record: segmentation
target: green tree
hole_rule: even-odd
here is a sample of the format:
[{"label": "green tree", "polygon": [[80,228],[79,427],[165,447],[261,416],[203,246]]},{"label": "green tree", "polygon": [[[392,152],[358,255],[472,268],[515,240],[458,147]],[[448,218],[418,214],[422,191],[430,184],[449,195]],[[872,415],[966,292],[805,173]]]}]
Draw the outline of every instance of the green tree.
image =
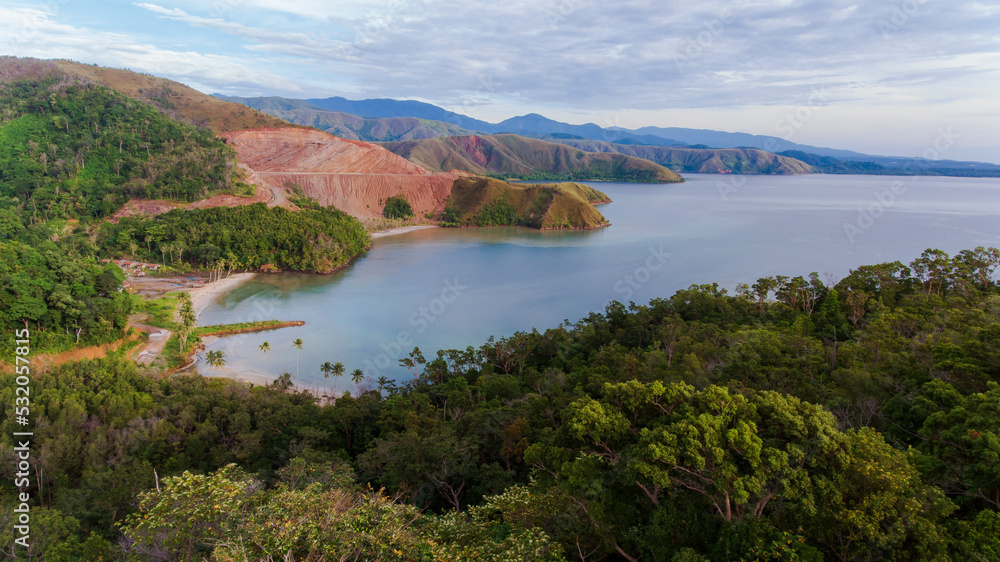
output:
[{"label": "green tree", "polygon": [[334,394],[336,397],[336,392],[337,380],[343,376],[345,372],[345,366],[339,361],[335,363],[331,372],[334,377]]},{"label": "green tree", "polygon": [[206,353],[206,360],[209,365],[214,368],[218,368],[223,366],[226,364],[225,355],[222,351],[218,350],[211,350]]},{"label": "green tree", "polygon": [[179,337],[182,351],[187,349],[187,339],[191,332],[197,321],[197,317],[193,309],[193,305],[189,292],[183,291],[178,294],[179,300],[179,309],[178,314],[181,321],[181,328],[179,331]]},{"label": "green tree", "polygon": [[947,534],[938,522],[956,508],[939,489],[929,487],[922,482],[919,472],[906,455],[888,445],[880,434],[869,427],[856,431],[849,431],[843,436],[847,448],[844,457],[835,460],[829,470],[816,473],[813,477],[817,481],[816,503],[798,514],[815,513],[814,518],[800,517],[807,534],[814,537],[840,560],[879,559],[908,553],[912,559],[938,559],[946,552]]},{"label": "green tree", "polygon": [[138,511],[127,518],[121,527],[124,535],[134,542],[131,547],[132,552],[141,555],[151,555],[164,551],[178,557],[193,559],[211,551],[208,544],[226,540],[237,534],[241,514],[248,502],[260,488],[259,483],[248,476],[236,465],[229,465],[209,475],[195,475],[186,471],[180,476],[163,479],[161,491],[152,491],[140,494]]},{"label": "green tree", "polygon": [[360,385],[364,381],[366,377],[361,369],[355,369],[352,373],[351,378],[352,382],[356,385]]},{"label": "green tree", "polygon": [[933,381],[924,385],[923,392],[912,409],[924,421],[919,431],[921,438],[922,465],[934,483],[972,506],[1000,511],[1000,407],[1000,384],[990,381],[985,392],[962,395],[950,384],[939,381]]},{"label": "green tree", "polygon": [[292,347],[296,348],[296,389],[298,388],[299,372],[299,353],[303,346],[303,342],[301,338],[296,338],[292,343]]},{"label": "green tree", "polygon": [[265,379],[267,375],[266,356],[271,349],[270,345],[268,341],[264,341],[259,347],[259,349],[264,355],[264,373]]},{"label": "green tree", "polygon": [[389,219],[405,219],[413,217],[414,213],[410,204],[404,196],[401,194],[396,196],[390,197],[386,200],[383,211],[383,215]]},{"label": "green tree", "polygon": [[[320,367],[320,371],[324,374],[324,380],[327,380],[332,372],[334,371],[334,365],[328,361],[323,363]],[[335,382],[336,385],[336,379]]]}]

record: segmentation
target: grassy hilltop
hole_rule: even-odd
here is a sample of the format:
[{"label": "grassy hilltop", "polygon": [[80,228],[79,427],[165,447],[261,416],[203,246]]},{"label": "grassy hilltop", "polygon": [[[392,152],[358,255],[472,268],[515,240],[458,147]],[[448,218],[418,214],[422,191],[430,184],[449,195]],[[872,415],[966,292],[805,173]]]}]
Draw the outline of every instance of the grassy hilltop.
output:
[{"label": "grassy hilltop", "polygon": [[605,226],[609,223],[593,205],[610,201],[607,195],[588,186],[575,183],[521,185],[490,178],[474,177],[455,180],[445,211],[445,221],[452,224],[484,226],[505,225],[520,225],[543,229],[578,228],[589,229]]}]

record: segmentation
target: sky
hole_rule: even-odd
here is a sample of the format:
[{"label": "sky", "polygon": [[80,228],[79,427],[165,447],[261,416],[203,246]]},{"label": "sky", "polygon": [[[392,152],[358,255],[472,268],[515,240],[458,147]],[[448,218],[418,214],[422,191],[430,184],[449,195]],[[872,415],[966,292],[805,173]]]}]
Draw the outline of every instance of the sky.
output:
[{"label": "sky", "polygon": [[777,136],[793,142],[879,154],[1000,162],[1000,1],[934,0],[660,0],[507,0],[342,0],[151,0],[146,2],[74,0],[27,2],[0,0],[0,54],[66,59],[145,72],[177,80],[204,92],[244,96],[324,97],[417,99],[490,122],[535,112],[560,121],[635,128],[646,126],[701,128]]}]

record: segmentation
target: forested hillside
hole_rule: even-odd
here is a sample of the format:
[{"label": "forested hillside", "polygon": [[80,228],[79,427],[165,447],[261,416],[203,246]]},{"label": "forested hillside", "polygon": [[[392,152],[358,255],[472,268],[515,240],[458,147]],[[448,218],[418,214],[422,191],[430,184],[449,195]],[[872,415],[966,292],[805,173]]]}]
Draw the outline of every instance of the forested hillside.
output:
[{"label": "forested hillside", "polygon": [[[303,393],[193,376],[164,379],[124,362],[105,360],[66,366],[36,381],[32,396],[45,414],[34,435],[41,468],[30,492],[42,505],[33,509],[33,554],[57,560],[120,558],[123,550],[138,559],[279,559],[451,560],[478,559],[547,560],[995,560],[1000,554],[1000,292],[993,278],[1000,251],[980,248],[955,255],[929,250],[908,265],[896,262],[859,268],[831,287],[816,276],[764,278],[730,296],[716,285],[698,285],[644,305],[614,304],[575,323],[488,341],[478,348],[412,354],[403,362],[415,376],[399,385],[381,378],[369,390],[322,407]],[[13,463],[2,463],[0,527],[11,529]],[[0,429],[0,457],[11,458],[13,422],[6,409]],[[14,402],[11,376],[0,381],[3,409]],[[10,530],[0,550],[10,551]]]},{"label": "forested hillside", "polygon": [[0,335],[0,351],[7,360],[15,344],[14,331],[20,328],[28,328],[33,335],[32,343],[37,350],[59,349],[78,343],[92,344],[108,342],[123,337],[132,304],[127,294],[120,292],[124,274],[113,262],[99,266],[92,260],[70,254],[50,241],[34,246],[15,241],[0,243]]},{"label": "forested hillside", "polygon": [[140,216],[122,218],[117,224],[105,223],[102,227],[97,242],[112,256],[139,256],[150,261],[211,269],[244,270],[286,270],[327,273],[345,265],[370,245],[371,238],[359,221],[341,211],[316,205],[296,212],[279,207],[269,208],[262,203],[235,207],[217,207],[208,209],[176,210],[151,218]]},{"label": "forested hillside", "polygon": [[16,81],[0,86],[0,206],[15,210],[26,224],[60,218],[76,218],[87,221],[112,215],[131,197],[160,198],[193,201],[220,191],[239,189],[235,152],[210,133],[172,120],[152,106],[133,100],[104,87],[64,83],[64,77],[52,76],[34,81]]},{"label": "forested hillside", "polygon": [[[99,259],[125,257],[166,264],[214,270],[259,269],[329,272],[344,265],[370,245],[370,239],[359,222],[339,211],[314,206],[300,213],[263,206],[176,211],[157,218],[126,217],[116,224],[105,222],[132,197],[194,201],[219,193],[244,194],[253,190],[239,179],[236,151],[209,131],[169,117],[164,110],[191,121],[198,115],[223,115],[150,76],[70,63],[0,57],[0,303],[1,351],[13,345],[12,331],[24,324],[32,329],[34,352],[61,350],[76,344],[106,343],[123,337],[132,303],[121,290],[124,277],[116,265],[102,265]],[[95,81],[108,81],[146,101],[139,101]],[[216,105],[241,107],[202,95]],[[147,90],[151,83],[167,89]]]}]

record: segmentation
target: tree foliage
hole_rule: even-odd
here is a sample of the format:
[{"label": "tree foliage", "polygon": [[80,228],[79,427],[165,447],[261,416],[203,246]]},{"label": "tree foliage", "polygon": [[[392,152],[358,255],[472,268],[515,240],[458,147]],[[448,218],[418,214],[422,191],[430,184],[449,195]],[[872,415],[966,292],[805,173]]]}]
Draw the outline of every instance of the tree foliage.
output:
[{"label": "tree foliage", "polygon": [[[814,276],[759,281],[734,297],[715,285],[694,286],[641,306],[616,303],[575,323],[490,340],[477,348],[410,354],[412,376],[321,405],[310,395],[289,391],[290,375],[279,385],[260,387],[191,375],[157,380],[125,361],[110,359],[63,366],[37,380],[32,394],[45,422],[35,429],[39,477],[30,489],[34,502],[53,517],[47,549],[75,553],[121,541],[132,555],[223,559],[394,559],[781,560],[990,560],[997,551],[997,439],[1000,366],[1000,293],[993,279],[992,251],[979,249],[953,257],[930,251],[909,266],[893,263],[860,268],[831,288]],[[6,409],[0,428],[0,458],[12,455],[13,420]],[[12,462],[0,466],[3,501],[11,502]],[[13,404],[13,379],[0,378],[0,404]]]},{"label": "tree foliage", "polygon": [[114,214],[130,197],[161,198],[194,201],[220,191],[238,189],[235,152],[210,133],[171,119],[152,106],[133,100],[106,87],[87,84],[67,84],[55,77],[44,80],[12,82],[0,87],[0,200],[5,201],[0,207],[11,209],[25,225],[58,218],[96,219]]},{"label": "tree foliage", "polygon": [[170,248],[170,262],[228,271],[236,269],[248,270],[275,269],[327,273],[345,265],[370,245],[370,238],[360,222],[340,210],[323,208],[305,209],[295,212],[280,207],[268,208],[263,202],[250,205],[189,210],[176,210],[151,218],[140,216],[122,218],[117,224],[103,224],[97,241],[109,254],[119,256],[138,253],[138,257],[159,262],[166,248]]},{"label": "tree foliage", "polygon": [[18,242],[0,243],[0,330],[4,335],[0,350],[10,351],[14,345],[14,331],[20,328],[30,328],[34,351],[58,349],[75,344],[94,344],[112,341],[123,336],[132,305],[128,295],[122,292],[123,272],[113,263],[98,264],[94,260],[72,255],[51,242],[34,247]]},{"label": "tree foliage", "polygon": [[413,217],[414,213],[410,204],[404,196],[401,194],[386,199],[383,210],[383,215],[389,219],[405,219]]}]

